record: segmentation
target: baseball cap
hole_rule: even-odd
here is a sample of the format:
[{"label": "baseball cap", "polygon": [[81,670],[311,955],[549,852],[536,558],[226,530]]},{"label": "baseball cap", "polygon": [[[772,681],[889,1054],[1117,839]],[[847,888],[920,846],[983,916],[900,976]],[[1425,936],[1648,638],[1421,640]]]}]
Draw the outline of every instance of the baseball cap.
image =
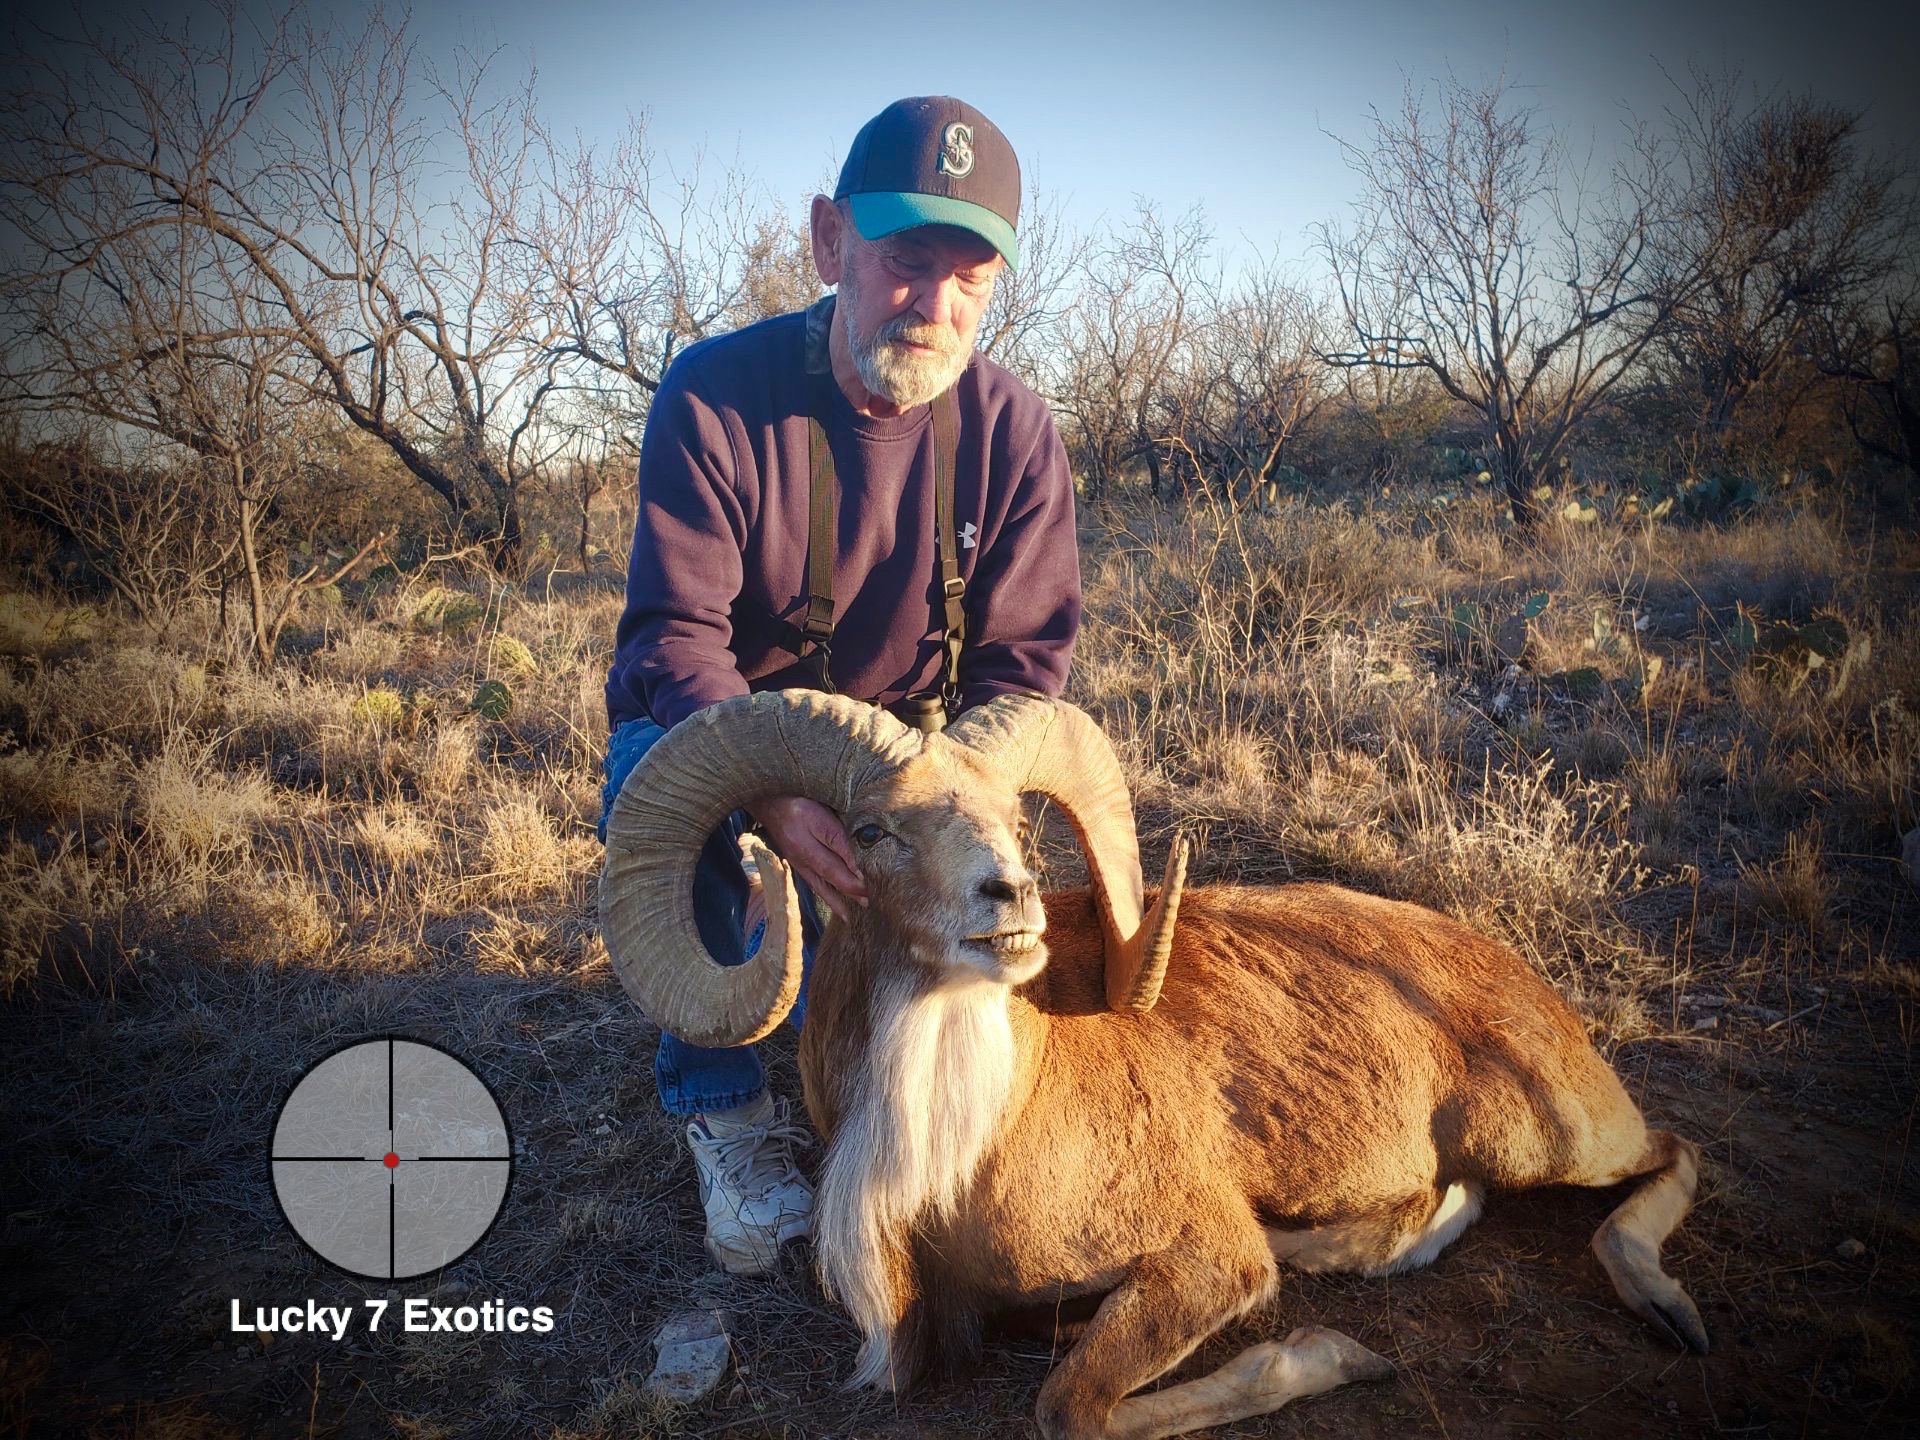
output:
[{"label": "baseball cap", "polygon": [[849,198],[855,227],[863,238],[873,240],[920,225],[943,224],[969,229],[995,247],[1010,267],[1018,266],[1017,222],[1021,190],[1019,165],[1011,145],[997,127],[975,108],[953,97],[909,97],[892,103],[860,129],[849,150],[833,198]]}]

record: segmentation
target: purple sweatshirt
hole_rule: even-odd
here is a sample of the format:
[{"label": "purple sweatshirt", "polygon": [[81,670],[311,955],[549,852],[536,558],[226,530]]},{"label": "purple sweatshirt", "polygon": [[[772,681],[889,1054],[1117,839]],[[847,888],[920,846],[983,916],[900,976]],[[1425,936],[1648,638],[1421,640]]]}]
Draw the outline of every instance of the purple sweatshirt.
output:
[{"label": "purple sweatshirt", "polygon": [[[674,360],[653,399],[638,461],[639,506],[624,609],[606,694],[612,724],[643,716],[669,727],[705,705],[746,692],[812,684],[811,668],[782,646],[781,620],[796,626],[805,618],[809,518],[807,320],[812,313],[817,365],[824,313],[818,305],[694,345]],[[960,417],[955,516],[968,626],[960,673],[963,707],[1006,693],[1062,693],[1082,612],[1072,486],[1065,453],[1044,403],[1007,370],[976,353],[956,386]],[[836,384],[827,433],[840,483],[831,678],[840,692],[883,703],[941,684],[944,614],[939,595],[934,513],[931,406],[886,419],[857,415]]]}]

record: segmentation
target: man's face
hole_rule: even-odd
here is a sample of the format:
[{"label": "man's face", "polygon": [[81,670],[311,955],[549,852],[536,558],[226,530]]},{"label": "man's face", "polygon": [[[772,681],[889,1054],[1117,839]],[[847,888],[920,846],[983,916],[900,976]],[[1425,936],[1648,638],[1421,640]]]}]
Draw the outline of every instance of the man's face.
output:
[{"label": "man's face", "polygon": [[1005,261],[989,243],[969,231],[949,226],[922,226],[869,242],[858,236],[848,216],[842,227],[837,307],[843,312],[849,348],[866,389],[903,409],[926,403],[951,386],[964,370],[974,346],[979,322]]}]

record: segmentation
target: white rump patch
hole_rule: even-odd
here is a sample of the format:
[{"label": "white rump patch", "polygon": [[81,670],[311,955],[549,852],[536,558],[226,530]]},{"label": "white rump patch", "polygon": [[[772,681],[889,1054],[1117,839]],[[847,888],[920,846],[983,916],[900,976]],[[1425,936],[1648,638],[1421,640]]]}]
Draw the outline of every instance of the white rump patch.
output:
[{"label": "white rump patch", "polygon": [[1477,1187],[1457,1181],[1448,1187],[1433,1215],[1420,1230],[1402,1238],[1387,1262],[1374,1273],[1402,1273],[1427,1266],[1483,1212],[1483,1192]]},{"label": "white rump patch", "polygon": [[1383,1238],[1376,1223],[1335,1224],[1304,1230],[1266,1230],[1268,1246],[1279,1262],[1309,1273],[1359,1273],[1376,1276],[1416,1270],[1430,1263],[1482,1213],[1483,1193],[1478,1186],[1457,1182],[1449,1186],[1429,1219],[1421,1228],[1398,1237],[1383,1257],[1380,1247]]}]

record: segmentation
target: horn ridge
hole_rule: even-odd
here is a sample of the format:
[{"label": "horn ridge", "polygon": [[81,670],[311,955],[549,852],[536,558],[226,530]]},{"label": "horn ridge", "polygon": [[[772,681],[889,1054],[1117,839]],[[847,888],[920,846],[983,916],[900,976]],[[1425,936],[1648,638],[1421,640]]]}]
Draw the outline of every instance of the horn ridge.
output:
[{"label": "horn ridge", "polygon": [[[838,807],[880,768],[892,767],[918,748],[904,737],[916,735],[891,716],[858,702],[808,691],[779,691],[736,697],[703,709],[665,732],[627,777],[609,815],[607,849],[600,885],[600,923],[614,969],[628,995],[662,1028],[691,1043],[715,1047],[748,1044],[775,1029],[795,1001],[803,962],[799,924],[771,926],[760,952],[741,966],[723,966],[705,950],[695,924],[691,889],[699,852],[713,829],[735,808],[775,794],[796,794]],[[784,864],[764,872],[768,904],[787,915],[795,891]]]}]

